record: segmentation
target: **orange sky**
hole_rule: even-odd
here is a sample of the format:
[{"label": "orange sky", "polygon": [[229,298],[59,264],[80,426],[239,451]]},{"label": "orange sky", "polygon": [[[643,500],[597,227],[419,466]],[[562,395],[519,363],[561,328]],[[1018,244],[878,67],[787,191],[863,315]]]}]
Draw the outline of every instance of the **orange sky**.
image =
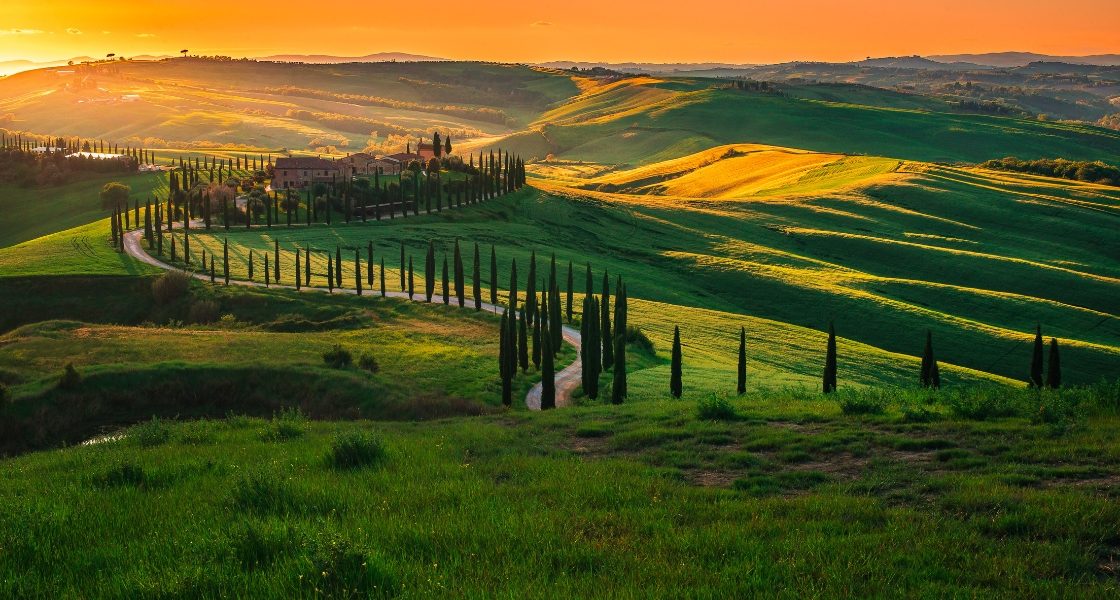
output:
[{"label": "orange sky", "polygon": [[23,58],[37,60],[106,55],[173,54],[186,47],[193,53],[256,56],[278,53],[315,53],[353,56],[388,50],[454,58],[525,62],[555,60],[691,62],[776,62],[801,59],[840,61],[876,56],[1020,50],[1056,54],[1120,53],[1120,0],[1070,0],[1059,3],[1037,0],[935,0],[923,3],[869,0],[826,1],[822,0],[570,0],[559,2],[495,0],[455,2],[317,2],[305,0],[250,0],[191,3],[144,0],[0,0],[0,60]]}]

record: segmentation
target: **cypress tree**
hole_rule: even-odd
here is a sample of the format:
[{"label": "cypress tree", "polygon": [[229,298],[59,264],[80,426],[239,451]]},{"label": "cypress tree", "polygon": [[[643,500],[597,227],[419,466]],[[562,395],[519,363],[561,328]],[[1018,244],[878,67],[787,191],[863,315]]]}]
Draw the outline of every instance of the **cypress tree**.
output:
[{"label": "cypress tree", "polygon": [[938,370],[932,344],[932,335],[931,331],[927,330],[927,335],[922,357],[920,371],[920,384],[926,388],[939,388],[939,376],[935,381],[935,374]]},{"label": "cypress tree", "polygon": [[436,270],[434,242],[430,240],[425,259],[425,297],[427,302],[431,302],[434,294],[435,284]]},{"label": "cypress tree", "polygon": [[831,321],[829,325],[825,364],[823,379],[823,392],[827,394],[835,392],[837,387],[837,354],[834,324]]},{"label": "cypress tree", "polygon": [[511,263],[509,294],[508,296],[509,300],[509,306],[511,310],[516,311],[517,309],[517,302],[518,298],[517,287],[518,283],[517,276],[517,269],[516,258]]},{"label": "cypress tree", "polygon": [[559,288],[553,283],[551,290],[549,301],[549,328],[551,347],[557,355],[560,351],[563,339],[562,334],[563,323],[562,319],[561,302]]},{"label": "cypress tree", "polygon": [[297,247],[295,251],[295,266],[294,270],[295,278],[295,287],[298,292],[301,288],[301,281],[300,256],[301,250]]},{"label": "cypress tree", "polygon": [[[585,296],[593,296],[593,276],[589,261],[586,265],[585,286]],[[594,317],[597,319],[597,315]]]},{"label": "cypress tree", "polygon": [[362,278],[360,258],[360,251],[355,248],[354,263],[354,271],[356,295],[361,296],[363,291],[362,284]]},{"label": "cypress tree", "polygon": [[481,277],[479,244],[475,241],[474,245],[472,278],[473,284],[473,293],[475,308],[476,312],[481,310],[481,296],[480,281]]},{"label": "cypress tree", "polygon": [[185,264],[189,265],[191,260],[189,245],[189,238],[188,231],[184,230],[184,236],[183,248],[184,260]]},{"label": "cypress tree", "polygon": [[535,249],[531,253],[526,285],[526,297],[525,301],[527,309],[527,317],[530,323],[537,318],[538,302],[536,286],[537,275],[536,256]]},{"label": "cypress tree", "polygon": [[406,289],[405,257],[405,252],[403,240],[400,245],[400,287],[403,293]]},{"label": "cypress tree", "polygon": [[408,258],[407,289],[409,299],[412,300],[414,295],[414,274],[412,258],[410,255]]},{"label": "cypress tree", "polygon": [[621,404],[627,395],[627,388],[625,322],[625,288],[617,284],[615,303],[615,327],[613,343],[614,373],[612,384],[612,403]]},{"label": "cypress tree", "polygon": [[522,372],[527,371],[529,362],[528,333],[526,310],[524,306],[521,307],[518,326],[518,361]]},{"label": "cypress tree", "polygon": [[507,332],[509,316],[509,310],[505,309],[502,314],[500,326],[499,363],[502,392],[502,404],[508,407],[512,405],[512,376],[510,372],[509,359],[509,355],[513,351],[509,346],[509,337]]},{"label": "cypress tree", "polygon": [[266,289],[270,284],[269,256],[266,252],[263,256],[264,256],[264,263],[265,283]]},{"label": "cypress tree", "polygon": [[229,285],[230,274],[229,269],[228,239],[223,240],[223,263],[224,281],[225,285]]},{"label": "cypress tree", "polygon": [[1050,339],[1049,356],[1049,360],[1047,374],[1046,387],[1049,389],[1059,389],[1061,386],[1061,381],[1062,377],[1058,341],[1054,338]]},{"label": "cypress tree", "polygon": [[498,303],[498,299],[497,295],[498,291],[498,275],[496,253],[494,245],[491,246],[490,269],[490,303],[496,306]]},{"label": "cypress tree", "polygon": [[465,304],[465,275],[459,240],[456,238],[454,249],[454,279],[455,291],[458,303],[461,309]]},{"label": "cypress tree", "polygon": [[613,369],[614,361],[613,351],[614,347],[614,338],[611,324],[609,278],[608,273],[604,271],[602,283],[601,308],[600,328],[599,332],[602,344],[602,365],[605,370],[609,370]]},{"label": "cypress tree", "polygon": [[442,290],[443,302],[445,305],[449,305],[450,299],[450,291],[449,289],[450,285],[448,269],[448,260],[445,254],[443,258],[442,269]]},{"label": "cypress tree", "polygon": [[309,248],[304,250],[304,284],[311,288],[312,283],[311,278],[311,248]]},{"label": "cypress tree", "polygon": [[372,241],[367,241],[367,274],[366,281],[371,291],[372,291],[375,279],[374,278],[374,269],[373,246]]},{"label": "cypress tree", "polygon": [[738,352],[737,379],[737,395],[743,395],[746,390],[746,355],[745,332],[745,327],[741,327],[740,338],[740,342]]},{"label": "cypress tree", "polygon": [[[247,268],[248,268],[248,278],[251,282],[254,277],[254,250],[250,249]],[[171,238],[174,244],[174,237]]]},{"label": "cypress tree", "polygon": [[334,266],[333,257],[328,251],[327,279],[329,293],[333,293],[334,285]]},{"label": "cypress tree", "polygon": [[339,246],[336,246],[335,261],[335,285],[341,289],[343,287],[342,280],[342,265],[341,250]]},{"label": "cypress tree", "polygon": [[682,355],[679,326],[675,326],[671,357],[671,367],[670,392],[673,397],[678,399],[681,397],[683,389],[682,384]]},{"label": "cypress tree", "polygon": [[568,267],[567,278],[566,305],[566,319],[568,323],[571,323],[573,319],[573,290],[574,286],[573,273],[573,264],[570,259]]},{"label": "cypress tree", "polygon": [[1043,340],[1041,334],[1041,329],[1039,325],[1036,329],[1036,335],[1034,340],[1031,364],[1030,367],[1030,377],[1029,386],[1032,388],[1042,388],[1044,383],[1043,376]]},{"label": "cypress tree", "polygon": [[274,240],[274,278],[277,284],[280,284],[281,279],[280,262],[280,255],[279,244],[278,240]]},{"label": "cypress tree", "polygon": [[554,361],[554,354],[550,339],[544,338],[543,357],[543,362],[541,370],[542,384],[542,391],[540,401],[540,408],[543,410],[555,409],[555,384]]},{"label": "cypress tree", "polygon": [[215,264],[215,260],[213,254],[211,254],[210,259],[210,283],[214,283],[216,279]]},{"label": "cypress tree", "polygon": [[584,364],[584,368],[589,372],[588,383],[589,387],[585,387],[585,392],[589,399],[596,400],[598,397],[599,378],[602,371],[601,333],[599,329],[598,310],[598,300],[592,295],[590,301],[588,314],[592,317],[587,319],[589,334],[589,339],[587,343],[588,353],[587,360]]}]

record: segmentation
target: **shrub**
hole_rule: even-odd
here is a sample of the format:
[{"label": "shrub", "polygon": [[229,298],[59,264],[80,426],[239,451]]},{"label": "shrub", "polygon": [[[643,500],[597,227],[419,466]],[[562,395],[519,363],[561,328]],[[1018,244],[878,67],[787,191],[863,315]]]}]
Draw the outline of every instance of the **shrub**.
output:
[{"label": "shrub", "polygon": [[391,597],[399,593],[399,584],[378,558],[355,546],[348,541],[334,535],[324,535],[315,541],[309,556],[310,567],[300,578],[301,585],[311,587],[315,596],[336,597]]},{"label": "shrub", "polygon": [[975,420],[985,420],[993,418],[1014,416],[1017,412],[1014,390],[993,388],[991,389],[973,389],[966,392],[950,395],[946,402],[952,412],[959,417]]},{"label": "shrub", "polygon": [[171,436],[171,430],[167,423],[154,416],[150,421],[141,423],[130,428],[127,433],[127,438],[132,440],[144,447],[153,447],[167,442]]},{"label": "shrub", "polygon": [[68,363],[65,368],[63,373],[58,382],[58,387],[63,390],[71,391],[77,389],[81,382],[81,377],[74,367],[72,363]]},{"label": "shrub", "polygon": [[298,409],[294,408],[290,408],[281,411],[279,414],[274,415],[266,428],[262,433],[262,439],[266,441],[281,441],[302,436],[305,432],[306,419]]},{"label": "shrub", "polygon": [[203,420],[198,420],[180,424],[177,428],[175,437],[179,443],[191,445],[196,445],[207,444],[215,440],[215,433],[211,422]]},{"label": "shrub", "polygon": [[200,300],[192,304],[189,310],[188,316],[188,320],[193,323],[200,324],[207,324],[212,323],[218,319],[220,308],[218,302],[211,300]]},{"label": "shrub", "polygon": [[379,370],[379,365],[374,356],[368,353],[364,353],[359,357],[358,366],[362,369],[372,373],[377,373]]},{"label": "shrub", "polygon": [[336,344],[332,349],[323,354],[323,358],[325,363],[332,368],[340,369],[348,367],[352,364],[352,357],[351,353],[340,345]]},{"label": "shrub", "polygon": [[383,461],[386,456],[386,449],[381,439],[370,433],[356,432],[348,432],[335,437],[327,457],[328,464],[338,469],[351,469],[374,465]]},{"label": "shrub", "polygon": [[178,271],[167,271],[155,280],[152,285],[153,296],[158,304],[168,304],[182,297],[188,292],[190,283],[190,277],[185,273]]},{"label": "shrub", "polygon": [[726,397],[713,394],[706,398],[701,398],[698,403],[697,410],[698,418],[702,420],[716,420],[731,421],[740,418],[734,407]]},{"label": "shrub", "polygon": [[885,410],[885,403],[880,399],[875,397],[864,395],[846,395],[841,397],[837,400],[844,415],[857,415],[882,414]]}]

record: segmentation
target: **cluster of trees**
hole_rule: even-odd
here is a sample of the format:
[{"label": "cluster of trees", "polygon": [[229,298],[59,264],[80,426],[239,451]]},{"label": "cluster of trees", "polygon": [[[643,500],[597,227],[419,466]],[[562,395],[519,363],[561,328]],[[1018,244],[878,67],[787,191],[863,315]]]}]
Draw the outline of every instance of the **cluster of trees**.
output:
[{"label": "cluster of trees", "polygon": [[11,183],[24,187],[57,185],[77,180],[81,175],[89,173],[131,173],[136,171],[141,150],[127,148],[120,158],[103,158],[88,156],[70,156],[79,150],[63,140],[48,140],[49,145],[44,146],[34,141],[24,139],[20,136],[11,137],[0,135],[0,182]]},{"label": "cluster of trees", "polygon": [[1023,160],[1013,157],[990,160],[983,163],[979,166],[989,169],[1020,172],[1107,185],[1120,186],[1120,168],[1098,161],[1072,161],[1064,159],[1047,159]]}]

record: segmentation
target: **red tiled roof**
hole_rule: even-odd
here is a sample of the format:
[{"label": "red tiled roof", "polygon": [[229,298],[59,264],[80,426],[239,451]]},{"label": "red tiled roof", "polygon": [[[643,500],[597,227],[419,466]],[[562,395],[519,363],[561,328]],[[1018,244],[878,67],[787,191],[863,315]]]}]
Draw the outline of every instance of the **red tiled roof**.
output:
[{"label": "red tiled roof", "polygon": [[274,169],[297,169],[320,170],[338,170],[337,165],[332,161],[316,157],[282,157],[276,159]]}]

